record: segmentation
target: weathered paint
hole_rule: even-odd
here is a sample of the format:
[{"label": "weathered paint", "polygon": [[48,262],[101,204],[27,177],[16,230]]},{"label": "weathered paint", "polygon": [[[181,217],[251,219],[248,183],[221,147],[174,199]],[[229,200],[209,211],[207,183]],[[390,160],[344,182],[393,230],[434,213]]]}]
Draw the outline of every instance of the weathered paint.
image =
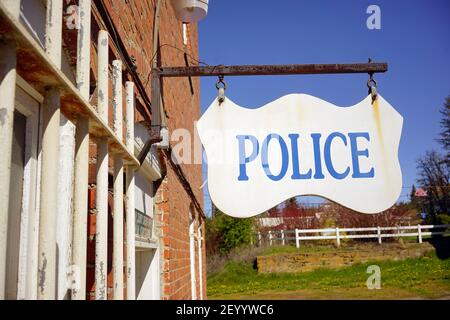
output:
[{"label": "weathered paint", "polygon": [[135,106],[134,87],[134,83],[127,81],[126,84],[126,145],[130,152],[134,152],[134,112]]},{"label": "weathered paint", "polygon": [[108,71],[109,63],[108,65],[109,47],[109,37],[108,32],[104,30],[100,30],[98,37],[98,93],[98,100],[97,111],[100,118],[108,124],[108,104],[109,100],[108,81]]},{"label": "weathered paint", "polygon": [[[57,205],[58,209],[58,213],[56,219],[57,228],[56,235],[56,239],[58,251],[57,270],[68,270],[72,262],[71,253],[72,231],[73,180],[74,175],[75,127],[71,121],[70,121],[61,114],[59,136],[59,154],[58,195],[58,201]],[[57,299],[61,300],[68,297],[68,285],[66,272],[57,272]]]},{"label": "weathered paint", "polygon": [[[64,114],[61,114],[59,163],[58,200],[57,233],[56,238],[58,249],[57,299],[67,299],[70,295],[70,288],[75,286],[69,284],[68,277],[73,269],[72,265],[73,263],[73,248],[72,246],[73,236],[74,184],[74,177],[78,176],[75,172],[74,164],[75,146],[75,134],[76,130],[75,125],[72,121],[66,118]],[[67,64],[67,55],[63,55],[62,62]],[[64,64],[61,67],[64,73]]]},{"label": "weathered paint", "polygon": [[99,139],[97,142],[97,179],[96,206],[97,210],[96,219],[95,256],[95,277],[96,287],[95,296],[96,300],[107,300],[107,283],[106,279],[107,269],[108,231],[108,158],[108,147],[106,139]]},{"label": "weathered paint", "polygon": [[[56,275],[56,225],[57,205],[58,183],[58,168],[55,169],[59,160],[59,140],[60,110],[61,102],[59,89],[55,87],[47,87],[43,105],[43,119],[42,158],[42,173],[40,203],[40,218],[38,258],[38,267],[40,271],[40,278],[38,292],[38,299],[55,299]],[[45,50],[51,62],[59,70],[61,66],[62,12],[63,4],[62,0],[47,0],[47,9],[45,31]]]},{"label": "weathered paint", "polygon": [[[96,178],[97,182],[96,189],[96,207],[97,211],[96,218],[95,276],[96,286],[96,300],[107,300],[106,265],[107,265],[108,227],[108,163],[109,159],[108,152],[108,143],[107,139],[103,138],[97,140],[97,169]],[[109,54],[108,49],[108,32],[101,30],[98,36],[98,88],[99,96],[97,110],[100,118],[106,123],[108,123],[108,100],[109,102],[108,81],[109,76],[108,69]]]},{"label": "weathered paint", "polygon": [[112,102],[113,110],[113,126],[114,132],[121,142],[123,139],[123,105],[122,82],[122,62],[119,60],[113,60],[113,77],[112,81],[113,91],[113,104]]},{"label": "weathered paint", "polygon": [[[113,296],[115,300],[123,300],[123,172],[123,161],[121,155],[114,155],[114,182],[113,229],[113,274],[114,281]],[[117,137],[122,141],[123,133],[123,125],[122,121],[123,115],[122,72],[122,62],[118,60],[113,60],[113,117],[114,131]]]},{"label": "weathered paint", "polygon": [[388,67],[387,63],[355,63],[353,64],[302,64],[280,65],[244,65],[226,66],[222,65],[216,66],[200,66],[178,67],[159,67],[156,71],[161,77],[216,76],[239,76],[262,75],[284,75],[307,74],[330,74],[353,73],[382,73],[387,71]]},{"label": "weathered paint", "polygon": [[87,245],[87,204],[89,157],[89,119],[85,117],[81,117],[77,119],[75,142],[76,142],[75,153],[74,205],[73,218],[73,243],[72,245],[73,265],[79,272],[80,278],[76,279],[77,284],[72,291],[72,299],[77,300],[85,300]]},{"label": "weathered paint", "polygon": [[13,128],[15,93],[16,72],[15,68],[16,64],[16,54],[14,45],[7,43],[5,44],[0,44],[0,96],[2,97],[0,103],[0,148],[2,151],[0,154],[0,190],[2,190],[0,194],[0,299],[4,299],[5,290],[6,268],[7,236],[9,205],[10,176],[11,162],[11,152]]},{"label": "weathered paint", "polygon": [[0,1],[0,34],[4,35],[6,39],[15,39],[17,47],[17,72],[41,94],[45,95],[46,88],[50,86],[57,86],[61,91],[61,111],[70,121],[75,121],[77,116],[85,116],[89,117],[91,121],[89,131],[92,138],[99,138],[108,137],[108,144],[110,152],[122,154],[124,163],[139,166],[139,163],[134,155],[129,153],[124,143],[115,136],[113,131],[108,125],[107,121],[102,120],[99,116],[94,107],[90,105],[88,101],[82,97],[79,91],[56,65],[51,61],[46,53],[36,42],[24,27],[18,22],[12,19]]},{"label": "weathered paint", "polygon": [[[39,60],[43,57],[40,56],[39,49],[27,45],[29,37],[20,35],[18,37],[18,41],[23,49],[21,49],[21,54],[18,58],[23,60],[20,68],[21,72],[25,73],[29,72],[26,77],[32,78],[36,80],[36,86],[42,93],[46,84],[61,85],[62,99],[62,103],[65,104],[61,109],[62,113],[68,116],[71,121],[75,121],[80,115],[89,115],[95,123],[91,130],[91,133],[96,134],[95,138],[91,141],[96,141],[103,133],[105,137],[109,137],[109,141],[118,141],[115,136],[108,136],[113,131],[106,128],[107,121],[97,121],[100,117],[92,113],[96,109],[91,107],[87,101],[81,97],[80,93],[76,90],[76,85],[66,87],[65,80],[55,69],[53,64],[47,65],[47,60]],[[136,4],[134,1],[123,3],[118,2],[113,4],[107,1],[105,1],[109,14],[114,22],[119,28],[118,38],[125,39],[125,46],[129,49],[128,43],[140,45],[140,43],[133,38],[134,34],[139,32],[139,27],[135,30],[133,21],[129,19],[121,19],[115,20],[119,14],[123,17],[128,17],[127,12],[122,12],[122,10],[111,11],[110,7],[123,9],[121,6],[128,6],[133,9],[133,12],[136,12],[136,7],[142,7],[144,11],[150,14],[146,19],[151,22],[152,18],[152,5],[147,3],[143,6],[140,4]],[[170,231],[166,232],[168,236],[172,237],[172,236],[180,238],[180,243],[183,247],[188,244],[185,240],[187,223],[184,219],[186,215],[189,197],[185,197],[184,189],[178,187],[174,180],[165,180],[165,184],[170,184],[170,191],[173,194],[166,193],[166,189],[160,194],[161,198],[164,197],[164,199],[170,198],[170,202],[180,208],[179,213],[176,218],[180,223],[175,226],[168,226]],[[164,292],[163,294],[165,298],[181,298],[190,296],[188,290],[185,290],[189,283],[189,276],[187,278],[183,268],[182,276],[178,276],[179,271],[170,269],[167,271],[161,265],[161,272],[164,276]],[[173,86],[169,86],[165,88],[172,92],[168,94],[170,106],[177,105],[179,106],[173,111],[177,113],[180,106],[185,105],[185,103],[190,101],[192,105],[198,105],[196,99],[199,97],[191,96],[186,90],[186,96],[184,93],[184,84],[174,90]],[[138,65],[139,75],[149,74],[146,69],[147,65],[151,65],[148,62],[148,53],[151,52],[151,41],[146,41],[142,43],[143,53],[139,52],[135,52]],[[175,21],[171,16],[171,9],[163,6],[161,9],[165,19],[161,21],[167,26],[172,25]],[[125,31],[125,34],[130,32],[130,38],[124,37],[122,28],[120,23],[131,23],[131,29]],[[177,33],[167,36],[167,33],[160,33],[167,40],[161,39],[165,41],[172,38],[177,44],[179,36]],[[199,175],[195,175],[191,177],[187,171],[189,180],[191,180],[186,182],[195,185],[199,185],[197,180],[198,180]],[[155,278],[152,271],[152,278],[148,285],[159,287],[159,277]],[[3,16],[0,12],[0,27],[3,31],[3,25],[9,25],[9,19],[3,20]],[[196,46],[194,46],[195,42],[192,40],[192,47],[187,49],[194,55],[196,55]],[[172,61],[175,54],[169,50],[168,55],[164,54],[165,58]],[[116,144],[118,148],[114,150],[111,148],[110,150],[122,153],[125,151],[121,149],[122,145]],[[71,31],[71,45],[75,43],[73,35],[77,31]],[[159,209],[159,203],[156,203],[157,208],[157,212],[161,212],[158,210],[164,210],[165,204]],[[165,248],[161,254],[167,254],[172,248]],[[125,161],[132,163],[132,158],[127,159],[127,153],[124,154]],[[185,259],[187,254],[183,253],[177,261],[180,260]],[[16,28],[14,28],[10,34],[16,36]],[[150,117],[144,119],[147,121],[146,125],[150,124]],[[145,83],[148,92],[149,91],[150,83]],[[155,264],[159,264],[160,258],[155,259]],[[194,32],[192,32],[193,36],[190,36],[190,40],[195,39]],[[36,74],[32,72],[33,65],[37,72]],[[160,250],[156,250],[156,255],[160,255]],[[32,68],[29,69],[25,67],[27,65],[32,66]],[[159,270],[155,270],[155,274],[159,275]],[[168,286],[174,289],[166,291]],[[110,50],[116,51],[113,45]],[[75,55],[71,57],[75,63]],[[74,53],[73,48],[70,48],[70,52]],[[40,69],[46,69],[49,73],[43,71]],[[142,111],[142,107],[138,106],[140,112]],[[162,258],[161,263],[167,263]],[[136,17],[136,20],[138,20],[143,17]],[[45,77],[41,77],[39,73],[43,74]],[[139,80],[140,76],[134,75]],[[193,171],[198,174],[198,169]],[[103,270],[107,270],[106,265],[105,265]],[[188,265],[186,264],[186,269],[189,269]],[[76,83],[74,78],[72,83]],[[143,79],[144,83],[148,79]],[[92,210],[91,214],[96,214]],[[149,38],[150,36],[146,35],[145,37]],[[142,97],[136,97],[142,100]],[[169,168],[167,169],[170,171],[173,169]],[[158,219],[159,215],[154,218]],[[101,21],[106,17],[102,17]],[[144,110],[150,114],[148,110]],[[173,119],[174,121],[178,121],[177,119]],[[160,199],[159,195],[156,199]],[[33,269],[37,271],[37,267]],[[159,295],[155,295],[155,297],[159,297]],[[39,54],[35,55],[36,51]],[[147,100],[143,99],[145,103]],[[190,119],[185,118],[186,121]],[[153,165],[154,160],[151,161]],[[157,1],[160,3],[163,1]],[[47,57],[42,58],[47,59]]]},{"label": "weathered paint", "polygon": [[[77,300],[81,300],[85,299],[86,284],[87,236],[87,213],[86,211],[87,205],[89,158],[89,117],[79,116],[76,122],[76,129],[75,170],[74,193],[74,216],[73,239],[73,264],[79,271],[80,278],[75,280],[79,283],[72,289],[72,299]],[[80,0],[79,4],[80,24],[80,28],[78,31],[78,37],[77,72],[76,76],[77,86],[84,99],[89,100],[90,69],[91,15],[91,0]]]},{"label": "weathered paint", "polygon": [[127,248],[126,253],[127,281],[126,279],[127,287],[127,300],[136,300],[136,290],[135,286],[136,280],[135,253],[135,207],[135,168],[128,166],[126,173],[126,230]]},{"label": "weathered paint", "polygon": [[40,276],[38,292],[38,299],[55,299],[56,271],[56,230],[58,170],[54,165],[58,166],[59,142],[60,109],[60,99],[59,90],[55,88],[50,88],[45,96],[43,107],[43,127],[42,150],[42,172],[40,200],[40,215],[38,259],[38,265]]},{"label": "weathered paint", "polygon": [[[11,155],[13,127],[13,118],[15,98],[16,72],[16,48],[14,43],[2,40],[0,40],[0,97],[3,97],[0,101],[0,150],[3,150],[0,154],[0,190],[3,190],[0,194],[0,300],[5,299],[6,262],[8,214]],[[3,8],[7,9],[12,17],[18,20],[20,12],[20,1],[14,0],[2,0],[1,3]]]},{"label": "weathered paint", "polygon": [[113,231],[113,275],[114,281],[113,296],[114,300],[123,300],[123,227],[123,176],[124,172],[123,167],[123,162],[120,156],[116,155],[114,157],[114,188]]},{"label": "weathered paint", "polygon": [[91,0],[79,0],[79,18],[80,20],[78,34],[77,57],[77,78],[76,80],[78,89],[79,89],[82,96],[89,102],[90,76],[90,48],[91,36],[90,38],[91,30]]},{"label": "weathered paint", "polygon": [[47,0],[46,24],[45,33],[45,50],[50,59],[57,67],[59,70],[61,67],[61,48],[63,11],[63,0]]},{"label": "weathered paint", "polygon": [[[126,271],[127,279],[127,300],[135,300],[136,291],[135,286],[136,279],[135,278],[135,213],[135,171],[133,167],[129,166],[126,172],[126,238],[127,250],[126,259],[127,273]],[[134,93],[134,83],[128,81],[126,84],[126,144],[131,153],[134,151],[134,110],[135,106]]]}]

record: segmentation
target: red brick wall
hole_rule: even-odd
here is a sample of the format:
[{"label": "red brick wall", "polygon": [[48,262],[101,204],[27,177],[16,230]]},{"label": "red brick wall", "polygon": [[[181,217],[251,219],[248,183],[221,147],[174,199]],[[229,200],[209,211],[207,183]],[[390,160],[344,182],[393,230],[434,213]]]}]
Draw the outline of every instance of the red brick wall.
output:
[{"label": "red brick wall", "polygon": [[[163,181],[155,183],[155,222],[158,228],[157,233],[160,237],[161,271],[161,295],[163,299],[191,299],[191,289],[189,234],[190,210],[193,199],[188,195],[179,178],[168,163],[163,153],[161,153],[162,166],[167,171]],[[156,4],[156,0],[146,1],[104,0],[103,2],[117,30],[117,36],[121,38],[128,54],[136,59],[137,73],[145,88],[146,95],[151,98],[151,88],[149,80],[153,48],[153,26]],[[169,132],[179,128],[189,129],[193,138],[194,122],[200,115],[200,84],[198,79],[192,79],[192,89],[187,77],[163,80],[163,99]],[[196,25],[189,25],[189,39],[187,48],[183,47],[182,23],[177,20],[168,1],[163,1],[160,14],[160,27],[161,63],[165,66],[184,66],[185,62],[183,50],[186,50],[189,55],[198,58],[198,38]],[[92,143],[90,153],[90,177],[88,237],[87,298],[94,298],[95,288],[95,179],[96,154],[95,145]],[[181,165],[198,202],[203,206],[203,194],[199,187],[203,184],[201,165]],[[92,72],[93,78],[91,82],[95,87],[96,67],[96,42],[98,30],[104,28],[104,23],[94,9],[92,40]],[[112,231],[111,200],[108,233],[109,242],[108,263],[108,296],[111,297],[112,287]],[[145,105],[143,97],[136,90],[138,109],[136,120],[142,122],[150,111]],[[121,59],[116,46],[110,39],[110,60]],[[206,299],[206,265],[205,252],[203,249],[203,295]],[[197,298],[199,296],[198,251],[196,253]],[[132,79],[124,68],[124,81]],[[96,100],[95,93],[91,101],[95,105]],[[195,215],[198,219],[199,213],[194,210]],[[194,230],[197,234],[198,221]],[[110,105],[110,122],[112,110]],[[190,63],[195,64],[190,58]],[[198,247],[196,242],[196,252]]]},{"label": "red brick wall", "polygon": [[[160,222],[162,227],[162,239],[164,260],[163,267],[164,285],[162,294],[164,299],[191,299],[191,293],[189,231],[191,200],[185,191],[177,176],[170,166],[167,166],[167,176],[159,191],[156,199]],[[200,118],[200,86],[199,79],[192,79],[194,95],[192,94],[188,78],[168,78],[163,81],[165,112],[167,113],[169,133],[178,128],[188,129],[192,137],[194,132],[194,121]],[[160,41],[162,56],[162,66],[185,66],[184,53],[172,47],[183,48],[183,37],[182,24],[177,21],[170,5],[166,0],[161,12]],[[203,193],[199,188],[202,184],[202,176],[201,165],[187,164],[182,167],[198,201],[203,205]],[[189,25],[188,54],[198,58],[198,44],[197,25]],[[198,256],[196,256],[196,272],[198,285]],[[191,154],[194,154],[192,142]]]}]

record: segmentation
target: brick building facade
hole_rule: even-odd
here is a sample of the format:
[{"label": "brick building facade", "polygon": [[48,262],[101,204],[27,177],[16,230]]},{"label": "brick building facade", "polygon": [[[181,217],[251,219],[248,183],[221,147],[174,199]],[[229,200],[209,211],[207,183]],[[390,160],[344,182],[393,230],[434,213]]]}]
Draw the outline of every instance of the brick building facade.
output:
[{"label": "brick building facade", "polygon": [[[13,281],[0,281],[1,298],[16,299],[94,299],[98,298],[121,299],[123,286],[123,298],[150,299],[206,299],[206,263],[203,237],[204,225],[201,164],[177,164],[171,155],[171,148],[152,147],[142,166],[136,166],[137,156],[155,128],[151,78],[152,66],[183,66],[196,63],[198,56],[198,33],[196,24],[184,24],[176,19],[169,0],[130,0],[47,0],[32,2],[22,1],[19,15],[11,0],[0,0],[1,20],[0,33],[4,46],[10,46],[16,53],[15,73],[14,122],[9,129],[2,124],[2,131],[12,135],[12,165],[17,165],[14,153],[16,146],[37,150],[33,160],[36,164],[34,180],[26,180],[27,166],[19,163],[17,171],[10,170],[9,203],[2,207],[2,214],[7,216],[5,263],[2,279],[12,276]],[[200,84],[198,79],[172,78],[161,82],[161,102],[162,126],[167,127],[169,134],[178,128],[185,128],[194,136],[194,121],[200,117]],[[46,120],[46,110],[49,104],[49,89],[56,84],[61,95],[60,106],[59,148],[52,147],[45,137],[51,122]],[[28,138],[15,139],[24,129],[20,124],[18,104],[26,104],[30,99],[36,102],[39,140],[33,145]],[[43,192],[52,181],[45,168],[51,168],[45,155],[53,148],[57,150],[58,163],[55,167],[58,205],[50,203],[56,207],[57,214],[49,222],[45,208],[47,197]],[[108,34],[108,119],[102,124],[100,106],[105,94],[100,86],[101,45],[100,29]],[[51,32],[49,7],[63,10],[59,13],[64,19],[55,18],[61,25],[61,64],[59,68],[52,67]],[[88,118],[89,129],[87,186],[78,187],[82,140],[78,140],[82,130],[82,117]],[[99,158],[102,140],[108,142],[108,189],[100,187],[101,162]],[[127,125],[130,121],[127,109],[131,102],[127,94],[133,87],[134,135],[130,141]],[[26,210],[16,203],[28,200],[29,187],[37,189],[33,207]],[[123,226],[115,219],[114,204],[124,203]],[[79,211],[79,190],[86,194],[85,217]],[[89,75],[81,80],[82,61],[88,59]],[[86,233],[77,237],[79,219],[85,221]],[[8,73],[3,68],[0,77],[3,95]],[[24,186],[18,189],[12,185],[19,175],[23,176]],[[90,43],[90,53],[83,57],[82,42]],[[100,261],[101,248],[107,249],[106,268],[102,269],[106,261]],[[53,238],[42,234],[44,229],[54,226]],[[43,254],[49,255],[50,268],[41,263]],[[135,228],[135,237],[131,243],[127,238],[127,233]],[[122,178],[124,195],[115,193]],[[4,65],[9,57],[1,50],[0,60]],[[123,122],[123,129],[115,132],[118,118]],[[120,72],[122,81],[118,87],[112,79],[120,79],[115,72]],[[99,231],[101,223],[106,223],[107,235]],[[76,263],[79,252],[85,253],[81,264]],[[31,119],[25,112],[25,126],[29,126]],[[107,215],[101,216],[102,206],[107,208]],[[105,288],[97,283],[104,276]],[[48,250],[44,243],[54,241]],[[128,212],[132,202],[135,212]],[[70,86],[76,87],[80,91],[75,93]],[[127,251],[131,249],[135,252],[131,257]],[[116,260],[123,253],[123,262]],[[124,94],[118,96],[119,86]],[[91,15],[90,22],[83,14]],[[116,231],[123,227],[123,235]],[[119,114],[116,106],[123,107]],[[105,289],[106,296],[98,293]],[[41,280],[45,272],[45,285]],[[22,98],[17,91],[24,91]],[[83,86],[86,91],[83,102]],[[135,221],[126,221],[131,216]],[[56,243],[56,253],[52,248]]]}]

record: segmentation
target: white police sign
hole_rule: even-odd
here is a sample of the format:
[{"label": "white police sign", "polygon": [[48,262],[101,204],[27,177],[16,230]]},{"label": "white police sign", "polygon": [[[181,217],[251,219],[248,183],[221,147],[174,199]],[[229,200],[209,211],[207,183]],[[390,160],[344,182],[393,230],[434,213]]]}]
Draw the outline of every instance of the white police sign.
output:
[{"label": "white police sign", "polygon": [[206,153],[208,165],[208,187],[212,201],[222,212],[235,217],[249,217],[262,213],[289,198],[301,195],[319,195],[356,211],[370,214],[380,212],[392,206],[397,200],[401,192],[402,178],[398,157],[398,150],[403,121],[402,116],[380,96],[373,102],[370,95],[356,106],[342,108],[312,96],[301,94],[290,94],[257,109],[242,108],[227,98],[220,104],[215,100],[198,122],[197,129]]}]

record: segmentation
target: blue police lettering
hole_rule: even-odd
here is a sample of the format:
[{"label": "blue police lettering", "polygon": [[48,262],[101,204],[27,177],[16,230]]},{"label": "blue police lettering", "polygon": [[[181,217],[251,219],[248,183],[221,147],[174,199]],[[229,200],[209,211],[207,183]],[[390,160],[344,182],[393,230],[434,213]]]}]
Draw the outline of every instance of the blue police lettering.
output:
[{"label": "blue police lettering", "polygon": [[[239,171],[240,173],[238,179],[240,181],[244,181],[249,180],[249,179],[246,173],[246,164],[256,159],[257,156],[259,152],[259,145],[258,141],[255,136],[247,135],[238,135],[237,137],[239,144],[239,162],[240,166]],[[253,150],[251,154],[252,155],[246,156],[245,149],[245,140],[247,140],[251,141],[253,149]]]},{"label": "blue police lettering", "polygon": [[[314,167],[309,169],[305,172],[300,172],[301,156],[305,151],[299,148],[302,137],[298,134],[288,134],[289,143],[286,142],[281,135],[274,133],[270,133],[263,141],[260,149],[260,144],[257,138],[252,135],[237,135],[239,155],[239,170],[238,181],[247,181],[251,179],[247,174],[247,165],[256,160],[260,156],[262,170],[269,179],[277,182],[286,176],[291,161],[292,165],[292,172],[290,176],[292,180],[325,179],[325,169],[330,176],[335,179],[340,180],[350,177],[355,179],[366,178],[374,178],[375,174],[375,170],[372,166],[367,172],[361,172],[360,164],[359,162],[361,157],[369,158],[369,149],[360,149],[358,146],[358,141],[365,140],[370,143],[370,135],[366,132],[351,132],[346,135],[339,132],[333,132],[322,139],[322,134],[318,133],[312,133],[309,137],[312,141],[314,160]],[[348,165],[345,169],[339,171],[334,167],[332,150],[334,144],[341,144],[350,149],[351,158]],[[270,166],[269,144],[276,144],[275,150],[281,154],[281,168],[279,172],[273,172]],[[250,148],[246,145],[246,141],[250,141]],[[324,160],[325,166],[321,166]]]},{"label": "blue police lettering", "polygon": [[[278,181],[282,179],[285,175],[287,171],[288,167],[288,150],[287,146],[285,142],[280,135],[276,134],[271,134],[266,137],[262,145],[261,152],[262,166],[268,178],[274,181]],[[282,166],[279,175],[273,175],[271,171],[269,165],[269,161],[268,148],[269,142],[273,139],[277,139],[281,150],[282,158]]]}]

